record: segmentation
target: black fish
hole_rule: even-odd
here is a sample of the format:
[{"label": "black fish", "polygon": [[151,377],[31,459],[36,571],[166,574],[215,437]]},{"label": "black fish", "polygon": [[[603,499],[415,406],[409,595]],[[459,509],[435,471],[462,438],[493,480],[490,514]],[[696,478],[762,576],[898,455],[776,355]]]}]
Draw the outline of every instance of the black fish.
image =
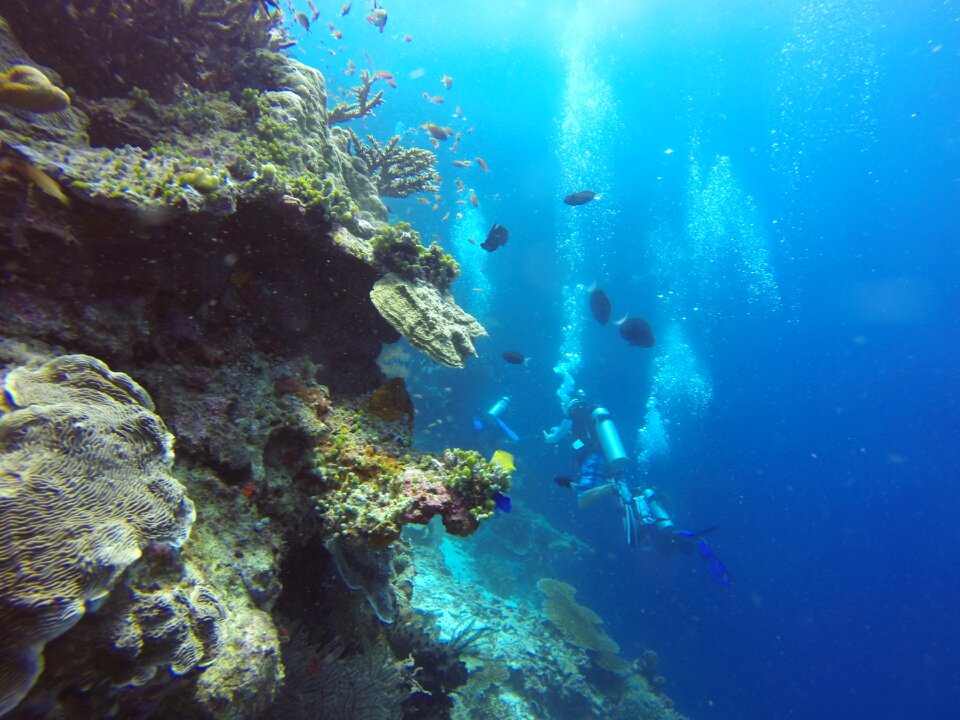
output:
[{"label": "black fish", "polygon": [[572,206],[577,206],[585,204],[595,199],[599,199],[601,196],[590,190],[585,190],[576,192],[565,197],[562,202]]},{"label": "black fish", "polygon": [[605,325],[609,320],[611,312],[611,304],[609,299],[605,292],[598,288],[594,287],[590,292],[590,308],[592,313],[595,318],[601,325]]},{"label": "black fish", "polygon": [[648,322],[641,318],[636,317],[632,318],[628,317],[618,323],[620,335],[631,345],[639,347],[648,348],[653,346],[655,341],[652,330]]},{"label": "black fish", "polygon": [[493,252],[499,247],[506,245],[509,238],[509,231],[503,226],[495,223],[489,231],[486,240],[480,246],[485,250],[489,252]]},{"label": "black fish", "polygon": [[530,360],[520,353],[515,351],[506,351],[501,354],[503,358],[507,363],[519,365],[521,364],[526,365]]},{"label": "black fish", "polygon": [[568,488],[572,487],[573,481],[569,476],[560,475],[556,475],[553,479],[555,483],[561,487]]}]

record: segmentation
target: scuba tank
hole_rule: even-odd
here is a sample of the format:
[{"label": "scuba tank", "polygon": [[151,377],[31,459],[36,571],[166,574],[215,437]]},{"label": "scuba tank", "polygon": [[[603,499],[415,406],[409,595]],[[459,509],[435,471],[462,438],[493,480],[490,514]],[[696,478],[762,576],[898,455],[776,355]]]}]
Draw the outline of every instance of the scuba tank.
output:
[{"label": "scuba tank", "polygon": [[597,439],[600,443],[609,473],[618,474],[624,470],[628,462],[627,455],[609,411],[602,407],[597,407],[592,414]]}]

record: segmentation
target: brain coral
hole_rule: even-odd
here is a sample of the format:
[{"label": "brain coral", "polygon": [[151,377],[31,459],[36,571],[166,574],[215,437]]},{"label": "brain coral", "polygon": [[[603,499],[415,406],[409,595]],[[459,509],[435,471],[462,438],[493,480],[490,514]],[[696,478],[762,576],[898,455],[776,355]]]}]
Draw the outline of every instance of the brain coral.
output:
[{"label": "brain coral", "polygon": [[151,544],[180,545],[186,540],[195,517],[194,507],[178,481],[168,474],[173,461],[172,437],[156,414],[150,396],[126,374],[112,372],[103,362],[89,356],[72,355],[13,369],[3,380],[4,398],[0,399],[0,576],[0,626],[4,640],[0,653],[0,716],[21,700],[43,670],[43,645],[72,628],[91,604],[105,597],[119,576]]}]

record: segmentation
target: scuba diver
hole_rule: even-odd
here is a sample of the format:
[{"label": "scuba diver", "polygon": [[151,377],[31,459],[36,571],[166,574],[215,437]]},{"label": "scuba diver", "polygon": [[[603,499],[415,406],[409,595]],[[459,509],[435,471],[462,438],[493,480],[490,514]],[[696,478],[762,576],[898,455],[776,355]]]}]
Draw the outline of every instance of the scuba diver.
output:
[{"label": "scuba diver", "polygon": [[474,416],[473,421],[473,428],[475,432],[497,428],[507,437],[514,442],[519,442],[519,436],[506,424],[502,418],[510,404],[511,400],[510,396],[504,396],[499,399],[484,413],[479,416]]},{"label": "scuba diver", "polygon": [[615,497],[619,503],[628,544],[633,547],[654,547],[665,557],[671,557],[678,551],[688,555],[697,550],[713,578],[723,586],[731,585],[732,579],[723,563],[716,557],[704,536],[716,530],[718,525],[697,532],[678,530],[665,506],[662,494],[654,488],[645,488],[633,493],[624,478],[628,458],[610,413],[606,408],[588,403],[582,391],[578,391],[566,407],[562,424],[544,432],[544,440],[551,445],[571,438],[579,473],[576,480],[566,476],[557,476],[555,480],[560,486],[576,489],[578,508],[590,507],[603,497]]}]

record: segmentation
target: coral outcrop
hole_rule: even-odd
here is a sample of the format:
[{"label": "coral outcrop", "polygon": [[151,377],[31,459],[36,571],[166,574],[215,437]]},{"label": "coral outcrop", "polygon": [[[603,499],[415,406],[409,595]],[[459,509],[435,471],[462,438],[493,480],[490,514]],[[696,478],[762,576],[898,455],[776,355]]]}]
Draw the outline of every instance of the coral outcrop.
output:
[{"label": "coral outcrop", "polygon": [[482,325],[453,302],[449,295],[444,295],[433,286],[421,280],[410,280],[391,274],[377,281],[369,296],[383,317],[416,348],[438,362],[451,367],[463,367],[468,356],[476,356],[475,338],[488,335]]},{"label": "coral outcrop", "polygon": [[[594,631],[570,633],[559,630],[551,618],[541,612],[530,576],[515,573],[505,595],[493,591],[482,559],[496,544],[496,532],[481,531],[480,548],[461,546],[456,539],[430,532],[411,534],[415,571],[410,606],[434,618],[441,638],[460,650],[458,654],[469,670],[469,679],[457,692],[459,701],[453,715],[457,718],[532,718],[550,720],[574,717],[586,720],[683,720],[663,693],[662,678],[651,682],[649,654],[636,661],[618,655],[612,640],[597,642]],[[565,615],[596,628],[594,612],[573,602],[574,590],[568,584],[553,580],[542,584],[557,598]],[[587,649],[588,644],[602,649]]]},{"label": "coral outcrop", "polygon": [[[75,625],[91,605],[103,600],[125,570],[150,546],[178,547],[186,541],[195,517],[194,506],[170,471],[173,462],[172,437],[153,410],[153,403],[143,389],[124,374],[111,372],[103,363],[91,357],[78,355],[58,357],[39,365],[15,368],[4,376],[3,387],[9,407],[0,416],[0,611],[5,642],[0,654],[0,714],[12,708],[25,696],[43,669],[43,646]],[[174,664],[183,673],[209,654],[194,643],[179,649]]]},{"label": "coral outcrop", "polygon": [[[330,712],[339,718],[376,696],[375,717],[449,718],[464,706],[486,712],[463,665],[494,683],[505,677],[550,704],[565,677],[594,709],[612,707],[576,669],[599,667],[599,654],[568,643],[546,619],[525,620],[537,606],[480,608],[448,589],[449,608],[475,610],[481,626],[445,634],[435,605],[410,606],[420,556],[407,551],[401,534],[470,536],[494,513],[494,497],[508,489],[509,474],[470,451],[425,454],[412,447],[413,406],[396,384],[376,394],[384,379],[375,358],[402,334],[439,363],[460,367],[485,330],[457,306],[449,290],[460,270],[453,258],[402,223],[390,227],[380,195],[434,183],[427,158],[387,142],[378,172],[351,151],[351,134],[337,123],[383,106],[370,75],[345,108],[330,108],[323,74],[277,51],[288,42],[278,3],[246,0],[94,0],[53,4],[10,0],[0,20],[0,74],[47,94],[49,113],[14,102],[0,103],[0,372],[0,513],[0,702],[10,718],[133,717],[234,720]],[[537,549],[547,537],[562,554],[584,549],[532,525],[484,568],[506,587],[519,576],[555,574]],[[486,626],[505,630],[493,647]],[[525,657],[529,645],[544,657]]]}]

